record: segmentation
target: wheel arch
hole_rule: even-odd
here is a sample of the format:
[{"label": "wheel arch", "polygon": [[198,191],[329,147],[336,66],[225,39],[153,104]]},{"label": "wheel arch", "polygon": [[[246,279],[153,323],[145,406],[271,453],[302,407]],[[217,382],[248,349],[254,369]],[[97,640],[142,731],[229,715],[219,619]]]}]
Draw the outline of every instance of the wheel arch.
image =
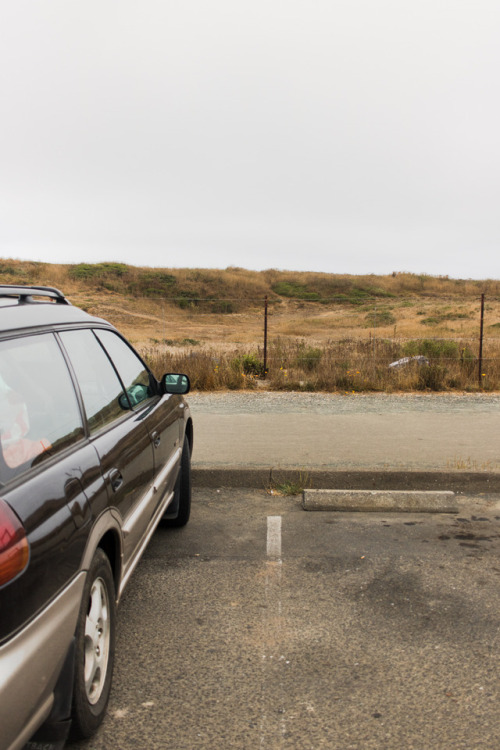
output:
[{"label": "wheel arch", "polygon": [[94,556],[97,549],[100,548],[108,558],[112,572],[115,589],[115,593],[117,601],[123,572],[123,561],[122,536],[119,522],[112,511],[110,510],[98,518],[89,536],[81,566],[82,570],[88,570],[92,562]]},{"label": "wheel arch", "polygon": [[112,572],[115,588],[115,592],[119,591],[122,572],[122,560],[120,540],[115,530],[109,529],[99,541],[98,548],[102,549],[108,558]]}]

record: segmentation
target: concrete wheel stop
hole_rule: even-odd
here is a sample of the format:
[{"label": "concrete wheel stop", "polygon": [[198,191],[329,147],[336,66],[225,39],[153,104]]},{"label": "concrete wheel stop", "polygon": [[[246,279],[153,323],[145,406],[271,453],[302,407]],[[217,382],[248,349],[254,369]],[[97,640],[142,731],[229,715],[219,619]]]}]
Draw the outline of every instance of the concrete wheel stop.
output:
[{"label": "concrete wheel stop", "polygon": [[303,493],[302,506],[304,510],[311,511],[381,512],[432,513],[457,513],[459,508],[454,491],[391,490],[337,489],[305,489]]}]

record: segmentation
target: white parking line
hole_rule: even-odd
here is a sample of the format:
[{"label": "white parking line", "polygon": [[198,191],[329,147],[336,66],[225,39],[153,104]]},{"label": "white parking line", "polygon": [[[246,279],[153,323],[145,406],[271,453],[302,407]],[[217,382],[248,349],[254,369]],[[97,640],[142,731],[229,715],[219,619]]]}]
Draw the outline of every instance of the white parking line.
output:
[{"label": "white parking line", "polygon": [[260,749],[282,748],[286,732],[285,697],[282,671],[285,664],[285,658],[281,653],[283,643],[281,587],[282,583],[281,536],[282,516],[267,516],[267,553],[265,581],[265,606],[263,613],[262,665],[263,669],[262,682],[262,701]]},{"label": "white parking line", "polygon": [[267,516],[267,557],[272,560],[281,561],[281,523],[282,519],[281,516]]}]

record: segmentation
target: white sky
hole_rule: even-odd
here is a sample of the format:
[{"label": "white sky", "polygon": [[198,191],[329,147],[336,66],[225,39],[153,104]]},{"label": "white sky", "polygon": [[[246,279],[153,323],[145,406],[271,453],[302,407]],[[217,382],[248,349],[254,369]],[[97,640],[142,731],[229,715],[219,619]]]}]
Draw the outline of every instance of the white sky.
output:
[{"label": "white sky", "polygon": [[55,262],[115,260],[137,265],[211,267],[279,268],[363,274],[411,271],[467,278],[500,278],[500,42],[500,0],[137,0],[3,0],[0,11],[0,256]]}]

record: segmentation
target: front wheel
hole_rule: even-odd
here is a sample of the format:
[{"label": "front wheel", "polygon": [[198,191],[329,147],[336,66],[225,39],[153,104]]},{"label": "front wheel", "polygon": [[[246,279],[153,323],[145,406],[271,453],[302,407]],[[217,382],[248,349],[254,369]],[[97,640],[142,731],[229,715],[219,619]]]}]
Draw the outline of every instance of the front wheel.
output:
[{"label": "front wheel", "polygon": [[71,737],[75,740],[91,736],[101,723],[105,715],[111,688],[115,646],[115,591],[113,578],[108,558],[101,549],[97,549],[87,575],[76,633],[76,656],[73,697]]}]

